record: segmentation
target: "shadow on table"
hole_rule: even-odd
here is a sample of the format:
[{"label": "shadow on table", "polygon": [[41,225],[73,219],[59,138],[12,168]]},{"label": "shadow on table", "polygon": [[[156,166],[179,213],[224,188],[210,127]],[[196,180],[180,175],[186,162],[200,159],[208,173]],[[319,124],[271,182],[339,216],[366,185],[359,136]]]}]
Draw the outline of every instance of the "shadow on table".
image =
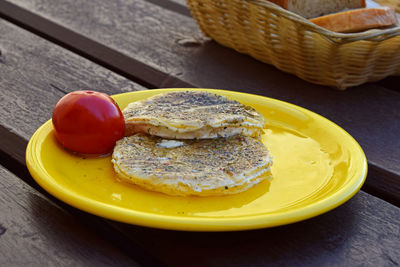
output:
[{"label": "shadow on table", "polygon": [[[387,259],[381,257],[386,253],[396,259],[397,252],[390,240],[391,231],[381,230],[387,226],[380,218],[385,216],[383,209],[381,214],[376,214],[377,206],[372,211],[369,205],[379,205],[380,200],[373,198],[378,203],[367,203],[371,199],[364,193],[358,193],[355,197],[342,206],[318,217],[294,224],[274,228],[237,232],[185,232],[161,230],[138,227],[121,224],[118,227],[132,238],[151,251],[166,263],[176,266],[197,266],[270,265],[276,266],[309,265],[317,266],[330,265],[349,266],[368,261],[369,264],[378,265],[387,263]],[[382,248],[387,248],[388,252],[382,253]]]}]

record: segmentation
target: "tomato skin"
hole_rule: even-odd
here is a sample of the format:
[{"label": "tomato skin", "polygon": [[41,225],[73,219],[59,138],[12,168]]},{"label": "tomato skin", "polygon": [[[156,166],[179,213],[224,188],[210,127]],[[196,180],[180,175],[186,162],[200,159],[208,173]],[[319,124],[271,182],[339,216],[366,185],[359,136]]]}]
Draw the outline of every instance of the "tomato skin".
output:
[{"label": "tomato skin", "polygon": [[66,148],[72,151],[85,154],[104,154],[109,152],[113,149],[115,142],[124,136],[125,128],[125,122],[121,111],[116,103],[111,97],[106,94],[93,91],[76,91],[68,94],[61,98],[56,105],[53,111],[52,118],[52,122],[54,127],[57,140]]}]

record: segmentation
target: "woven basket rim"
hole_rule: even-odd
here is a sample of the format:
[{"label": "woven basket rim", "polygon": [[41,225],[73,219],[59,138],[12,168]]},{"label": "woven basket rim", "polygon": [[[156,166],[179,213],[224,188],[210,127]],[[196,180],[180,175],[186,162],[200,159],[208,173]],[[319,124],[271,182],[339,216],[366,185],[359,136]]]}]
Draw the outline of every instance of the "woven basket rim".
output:
[{"label": "woven basket rim", "polygon": [[311,22],[307,19],[303,17],[285,9],[267,0],[241,0],[253,5],[259,6],[267,9],[278,15],[286,18],[296,22],[300,24],[307,30],[318,33],[331,41],[335,43],[345,43],[362,40],[375,41],[379,42],[396,36],[400,35],[400,26],[390,28],[386,29],[376,29],[368,30],[363,32],[355,33],[337,33],[321,27]]}]

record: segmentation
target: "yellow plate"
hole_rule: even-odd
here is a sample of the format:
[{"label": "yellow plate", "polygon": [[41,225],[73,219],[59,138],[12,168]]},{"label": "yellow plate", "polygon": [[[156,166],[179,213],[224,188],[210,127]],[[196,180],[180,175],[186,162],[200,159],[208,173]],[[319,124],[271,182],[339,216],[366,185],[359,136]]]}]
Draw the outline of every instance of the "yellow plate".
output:
[{"label": "yellow plate", "polygon": [[[365,179],[367,171],[367,164],[365,156],[360,146],[349,134],[332,122],[310,111],[288,103],[260,96],[221,90],[208,90],[229,97],[255,108],[265,116],[267,124],[266,134],[261,138],[275,159],[272,169],[273,179],[262,183],[245,192],[235,195],[220,197],[174,197],[144,190],[133,185],[117,182],[109,156],[97,158],[87,158],[69,153],[60,147],[55,138],[51,121],[47,122],[38,129],[32,137],[27,147],[26,158],[27,165],[33,177],[45,190],[66,203],[93,214],[121,222],[157,228],[193,231],[225,231],[253,229],[282,225],[306,219],[331,210],[351,198],[361,187]],[[153,95],[173,90],[188,90],[186,89],[160,89],[127,93],[113,96],[122,109],[130,102],[146,98]]]}]

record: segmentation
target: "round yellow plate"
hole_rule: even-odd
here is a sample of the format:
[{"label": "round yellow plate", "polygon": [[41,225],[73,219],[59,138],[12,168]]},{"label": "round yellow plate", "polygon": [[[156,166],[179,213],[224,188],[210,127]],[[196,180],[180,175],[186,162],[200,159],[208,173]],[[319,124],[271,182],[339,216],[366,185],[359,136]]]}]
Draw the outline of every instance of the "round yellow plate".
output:
[{"label": "round yellow plate", "polygon": [[[361,187],[365,179],[367,171],[367,162],[361,147],[348,133],[332,122],[310,111],[288,103],[256,95],[220,90],[201,89],[230,97],[255,108],[266,117],[267,129],[262,139],[274,158],[272,170],[273,179],[262,183],[240,194],[221,197],[174,197],[141,189],[135,186],[117,181],[109,156],[93,158],[76,155],[65,151],[56,141],[51,121],[47,122],[38,129],[32,137],[27,147],[26,158],[27,165],[33,177],[45,190],[66,203],[93,214],[121,222],[157,228],[193,231],[227,231],[253,229],[282,225],[306,219],[328,211],[342,204],[354,195]],[[113,96],[122,109],[130,102],[168,91],[189,89],[161,89],[127,93]]]}]

